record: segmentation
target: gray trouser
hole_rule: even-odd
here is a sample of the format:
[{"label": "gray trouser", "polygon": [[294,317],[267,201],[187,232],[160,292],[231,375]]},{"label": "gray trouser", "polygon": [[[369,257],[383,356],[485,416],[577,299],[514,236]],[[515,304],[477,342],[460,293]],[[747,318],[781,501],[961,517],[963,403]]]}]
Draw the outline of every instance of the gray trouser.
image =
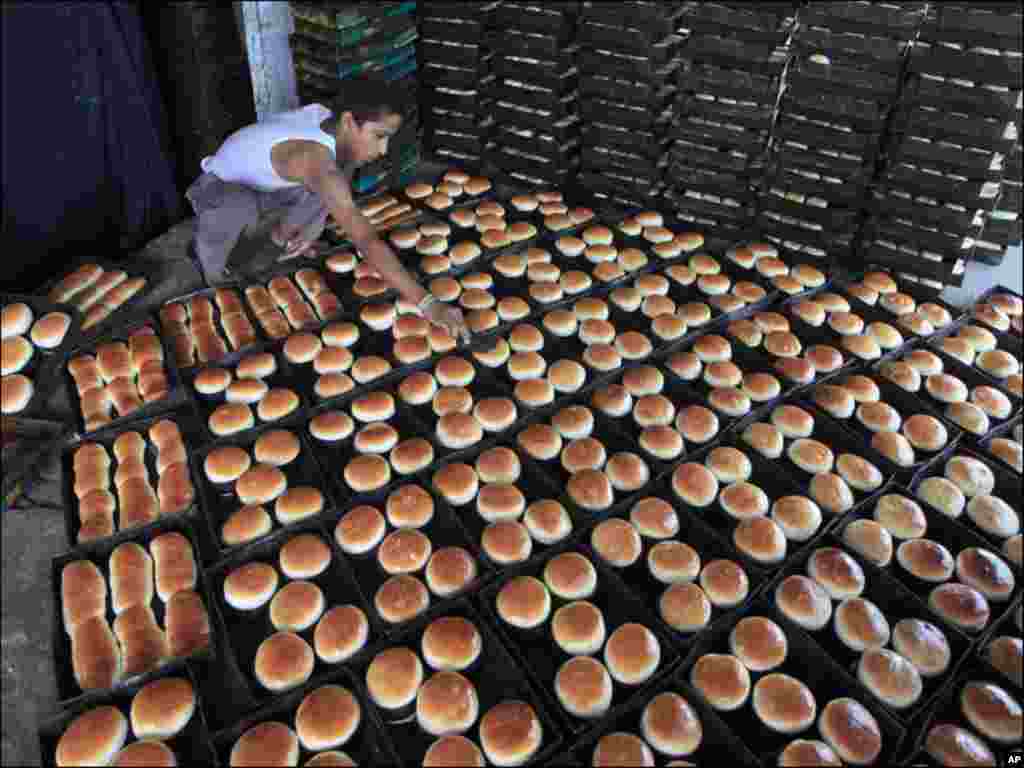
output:
[{"label": "gray trouser", "polygon": [[313,240],[320,236],[326,222],[327,212],[320,197],[303,186],[272,191],[262,191],[239,184],[226,182],[211,173],[203,173],[185,193],[197,216],[194,238],[195,249],[208,281],[222,277],[232,251],[246,227],[257,222],[270,212],[287,209],[282,221],[287,240],[297,238]]}]

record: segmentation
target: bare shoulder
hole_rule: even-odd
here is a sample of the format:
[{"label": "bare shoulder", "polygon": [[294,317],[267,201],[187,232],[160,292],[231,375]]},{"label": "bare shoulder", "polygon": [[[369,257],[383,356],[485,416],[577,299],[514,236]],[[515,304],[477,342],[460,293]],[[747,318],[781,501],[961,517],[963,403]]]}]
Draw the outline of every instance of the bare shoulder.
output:
[{"label": "bare shoulder", "polygon": [[302,182],[307,180],[311,174],[325,167],[333,164],[333,158],[329,150],[322,143],[306,140],[286,140],[274,146],[271,151],[271,164],[278,175],[287,180],[297,182]]}]

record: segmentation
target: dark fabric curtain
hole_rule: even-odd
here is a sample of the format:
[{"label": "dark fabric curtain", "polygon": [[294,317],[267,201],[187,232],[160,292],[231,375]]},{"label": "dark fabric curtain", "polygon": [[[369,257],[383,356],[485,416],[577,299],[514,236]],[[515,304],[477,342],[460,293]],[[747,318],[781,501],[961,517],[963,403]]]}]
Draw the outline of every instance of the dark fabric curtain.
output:
[{"label": "dark fabric curtain", "polygon": [[0,266],[0,284],[7,290],[31,290],[70,264],[82,258],[121,259],[178,220],[182,212],[182,191],[175,187],[165,115],[137,5],[125,2],[3,2],[2,7],[2,117],[3,262]]}]

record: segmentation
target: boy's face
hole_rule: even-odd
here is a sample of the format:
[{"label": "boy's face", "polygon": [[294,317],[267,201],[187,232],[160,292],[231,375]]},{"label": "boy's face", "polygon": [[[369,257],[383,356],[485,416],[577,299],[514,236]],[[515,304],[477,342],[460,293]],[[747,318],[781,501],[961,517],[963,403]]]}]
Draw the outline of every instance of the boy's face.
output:
[{"label": "boy's face", "polygon": [[394,114],[388,114],[377,120],[372,120],[359,124],[353,119],[351,113],[345,113],[342,123],[348,127],[346,138],[353,161],[358,165],[365,165],[387,154],[389,139],[399,130],[402,120],[401,116]]}]

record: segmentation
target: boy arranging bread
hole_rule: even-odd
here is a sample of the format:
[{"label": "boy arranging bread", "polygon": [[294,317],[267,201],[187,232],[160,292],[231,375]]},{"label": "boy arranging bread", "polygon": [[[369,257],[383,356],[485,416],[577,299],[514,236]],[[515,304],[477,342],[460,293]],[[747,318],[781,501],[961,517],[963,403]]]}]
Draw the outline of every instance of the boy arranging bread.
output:
[{"label": "boy arranging bread", "polygon": [[245,227],[257,221],[265,212],[284,208],[284,214],[271,237],[293,259],[309,251],[320,234],[329,212],[348,235],[363,257],[402,298],[417,307],[428,320],[467,340],[469,333],[460,310],[440,302],[417,282],[354,204],[350,184],[352,170],[385,155],[389,140],[399,129],[408,95],[387,82],[368,77],[347,82],[333,110],[319,104],[311,104],[246,127],[229,136],[214,155],[202,159],[203,173],[186,193],[197,215],[193,254],[208,285],[221,283],[228,273],[227,262]]}]

